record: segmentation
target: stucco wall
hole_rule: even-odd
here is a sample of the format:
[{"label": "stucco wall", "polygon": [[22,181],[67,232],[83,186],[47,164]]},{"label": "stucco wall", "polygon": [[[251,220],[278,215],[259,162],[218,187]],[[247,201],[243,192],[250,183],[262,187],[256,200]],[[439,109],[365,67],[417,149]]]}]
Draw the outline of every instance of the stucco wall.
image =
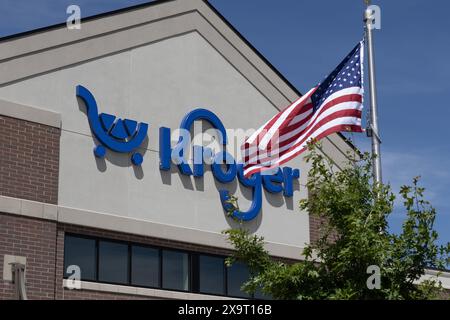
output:
[{"label": "stucco wall", "polygon": [[[218,188],[225,187],[238,197],[243,210],[250,204],[251,190],[241,187],[237,182],[222,186],[215,182],[210,171],[206,172],[204,179],[197,179],[181,176],[175,168],[170,174],[159,170],[158,145],[158,127],[164,126],[176,129],[182,117],[189,111],[198,107],[208,108],[219,116],[227,128],[256,128],[278,110],[257,89],[197,32],[187,34],[59,70],[0,88],[0,98],[17,103],[45,108],[60,113],[62,120],[59,190],[59,205],[94,211],[218,233],[234,225],[230,219],[226,218],[219,201]],[[96,95],[99,111],[150,123],[149,138],[145,145],[144,163],[141,168],[131,167],[129,156],[108,152],[105,160],[98,160],[93,156],[92,149],[95,143],[90,130],[83,103],[75,98],[75,87],[78,83],[84,85]],[[296,191],[292,199],[265,193],[262,212],[256,219],[248,224],[251,229],[266,237],[268,241],[302,247],[309,240],[308,215],[300,213],[297,206],[298,200],[307,193],[296,183]],[[289,164],[302,170],[300,184],[305,182],[306,167],[300,158]]]}]

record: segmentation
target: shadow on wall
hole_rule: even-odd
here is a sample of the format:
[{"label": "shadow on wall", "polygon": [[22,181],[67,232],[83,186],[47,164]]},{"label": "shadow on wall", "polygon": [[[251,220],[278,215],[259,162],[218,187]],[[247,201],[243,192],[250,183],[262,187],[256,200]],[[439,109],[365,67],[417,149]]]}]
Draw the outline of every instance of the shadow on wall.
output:
[{"label": "shadow on wall", "polygon": [[[293,197],[287,197],[282,194],[283,193],[278,193],[276,194],[268,192],[265,188],[263,188],[264,192],[265,198],[269,203],[271,205],[275,207],[282,207],[284,204],[288,210],[294,210],[295,208],[294,209]],[[297,180],[293,182],[293,192],[300,191],[300,184],[298,180]]]},{"label": "shadow on wall", "polygon": [[[181,174],[176,166],[171,166],[170,171],[159,170],[162,183],[166,185],[172,185],[172,176],[176,175],[183,185],[184,188],[194,191],[204,191],[204,177],[194,177]],[[237,178],[231,182],[226,184],[221,183],[214,179],[214,183],[217,193],[217,200],[220,205],[219,190],[228,190],[232,194],[236,193],[238,186]],[[261,211],[256,218],[245,223],[247,229],[252,233],[257,231],[262,221],[263,210],[261,208]],[[252,190],[239,184],[239,188],[243,197],[250,202],[253,200]],[[228,214],[223,209],[223,213],[230,228],[236,228],[240,227],[240,223],[228,216]],[[211,168],[209,165],[205,165],[204,176],[212,176]]]},{"label": "shadow on wall", "polygon": [[[172,165],[169,171],[159,170],[162,183],[166,185],[172,185],[172,180],[174,175],[178,177],[185,189],[204,192],[204,182],[205,176],[212,176],[211,167],[210,165],[204,165],[204,177],[195,177],[181,174],[176,165]],[[238,186],[244,200],[245,198],[248,206],[249,206],[253,199],[252,189],[241,185],[236,177],[232,182],[225,184],[221,183],[214,179],[214,183],[217,193],[217,200],[220,204],[219,190],[226,190],[231,194],[236,194]],[[288,210],[292,211],[297,208],[294,204],[294,197],[286,197],[281,193],[276,194],[268,192],[262,187],[264,191],[263,201],[268,201],[271,206],[279,208],[285,206]],[[263,207],[255,219],[245,222],[246,228],[252,233],[257,231],[261,223],[263,215]],[[240,223],[229,216],[227,212],[223,211],[226,220],[231,229],[240,227]],[[300,190],[300,184],[298,180],[293,183],[293,188],[294,192]],[[248,209],[242,206],[242,210],[246,210]]]},{"label": "shadow on wall", "polygon": [[[175,165],[170,166],[170,171],[159,170],[162,183],[166,185],[172,185],[172,175],[176,174],[185,189],[204,192],[204,177],[205,175],[212,176],[211,166],[204,164],[204,174],[202,177],[195,177],[182,174]],[[129,153],[112,152],[108,149],[104,157],[96,157],[93,151],[92,155],[96,162],[97,169],[101,172],[106,172],[107,168],[107,161],[116,166],[123,167],[132,167],[136,178],[140,180],[144,178],[144,173],[141,166],[132,165],[131,156],[136,151]],[[215,187],[217,191],[217,200],[220,204],[221,198],[219,194],[219,190],[226,190],[231,194],[236,194],[238,186],[243,198],[249,201],[241,201],[250,204],[253,200],[253,189],[240,184],[237,177],[229,183],[223,184],[214,179]],[[271,206],[278,208],[284,206],[289,210],[294,210],[293,197],[286,197],[281,193],[269,193],[262,185],[260,186],[264,191],[264,195],[262,201],[267,200]],[[246,222],[247,229],[251,232],[257,231],[261,223],[263,214],[263,209],[261,208],[259,213],[251,220]],[[241,226],[240,222],[228,216],[227,212],[223,210],[227,222],[231,228],[237,228]],[[139,153],[145,156],[149,143],[149,139],[147,135],[138,149]],[[86,116],[86,121],[88,121],[86,106],[84,102],[77,96],[78,107]],[[100,144],[93,133],[92,136],[93,144],[92,148]],[[299,184],[297,180],[293,185],[294,192],[299,190]],[[193,130],[195,129],[191,126],[190,130],[191,136],[195,136]],[[243,212],[248,209],[242,207]]]},{"label": "shadow on wall", "polygon": [[[107,161],[116,166],[123,167],[132,167],[134,172],[135,177],[140,180],[144,178],[144,174],[141,166],[137,166],[132,164],[131,159],[132,154],[138,151],[143,157],[147,151],[149,140],[147,135],[140,147],[132,152],[128,153],[121,153],[110,151],[109,148],[103,158],[96,157],[92,151],[92,157],[95,159],[97,168],[100,172],[106,172],[107,168]],[[86,121],[88,121],[87,116],[86,107],[83,101],[77,96],[77,99],[79,110],[83,112],[86,116]],[[100,142],[96,139],[94,133],[91,136],[93,143],[92,150],[94,150],[95,146],[100,145]]]}]

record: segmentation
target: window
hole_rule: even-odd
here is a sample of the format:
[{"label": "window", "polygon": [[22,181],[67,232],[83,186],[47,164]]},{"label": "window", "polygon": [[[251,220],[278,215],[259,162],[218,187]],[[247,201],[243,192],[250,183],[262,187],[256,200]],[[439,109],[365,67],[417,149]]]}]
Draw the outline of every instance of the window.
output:
[{"label": "window", "polygon": [[225,275],[224,258],[204,255],[199,255],[199,288],[201,293],[212,294],[216,294],[225,295]]},{"label": "window", "polygon": [[163,282],[162,284],[165,289],[181,290],[185,291],[189,290],[189,257],[187,253],[177,251],[167,250],[163,250],[162,259],[162,278]]},{"label": "window", "polygon": [[71,275],[66,273],[68,266],[72,265],[76,265],[80,268],[81,274],[81,279],[89,281],[96,280],[96,240],[94,239],[83,238],[70,236],[66,236],[65,239],[64,266],[64,274],[66,278]]},{"label": "window", "polygon": [[106,241],[99,241],[99,281],[105,282],[125,284],[128,283],[128,245],[123,243]]},{"label": "window", "polygon": [[133,285],[151,287],[159,287],[160,285],[159,281],[160,275],[160,253],[158,249],[151,248],[140,246],[132,245],[131,262],[131,284]]},{"label": "window", "polygon": [[233,266],[227,268],[228,270],[227,284],[228,288],[228,295],[238,297],[247,298],[251,296],[241,290],[242,285],[249,279],[249,272],[247,266],[242,263],[236,262],[231,265]]},{"label": "window", "polygon": [[178,250],[151,247],[138,244],[131,244],[126,242],[65,234],[64,266],[64,277],[68,278],[71,274],[67,274],[67,266],[76,265],[80,267],[81,275],[81,280],[115,284],[127,285],[183,291],[198,293],[220,295],[245,298],[268,299],[272,298],[262,294],[261,290],[257,290],[254,295],[249,295],[240,290],[242,286],[249,278],[249,270],[245,264],[237,262],[230,267],[225,267],[225,257]]}]

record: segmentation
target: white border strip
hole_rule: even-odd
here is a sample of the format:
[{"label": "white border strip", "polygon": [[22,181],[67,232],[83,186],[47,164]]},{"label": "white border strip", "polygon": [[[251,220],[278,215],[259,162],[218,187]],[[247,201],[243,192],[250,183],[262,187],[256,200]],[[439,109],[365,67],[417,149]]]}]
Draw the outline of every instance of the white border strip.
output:
[{"label": "white border strip", "polygon": [[157,289],[134,287],[133,286],[117,285],[100,283],[84,281],[80,281],[80,289],[71,289],[68,285],[69,280],[63,279],[63,287],[66,290],[82,290],[103,292],[108,293],[129,295],[151,297],[159,299],[197,300],[243,300],[236,298],[228,297],[193,293],[187,292],[181,292]]},{"label": "white border strip", "polygon": [[416,284],[426,280],[433,280],[441,283],[442,288],[449,290],[450,290],[450,272],[446,271],[440,271],[436,270],[426,269],[425,271],[425,275],[421,276],[419,280],[414,281]]},{"label": "white border strip", "polygon": [[[108,230],[166,239],[177,241],[228,249],[232,249],[231,245],[227,242],[224,235],[216,233],[162,224],[106,214],[43,203],[22,199],[3,196],[0,196],[0,214],[4,213],[43,219],[57,222],[66,223]],[[271,242],[266,242],[266,247],[271,255],[297,260],[305,258],[300,254],[304,248]],[[419,283],[428,279],[432,279],[440,281],[443,288],[450,290],[450,271],[440,271],[427,269],[422,277],[414,283]],[[86,284],[87,287],[81,289],[103,291],[98,289],[90,289],[98,285],[109,286],[113,285],[110,285],[86,282],[81,282]],[[105,292],[118,292],[114,287],[103,287]],[[193,299],[202,299],[197,293]],[[150,290],[168,292],[164,290],[149,289],[142,290]],[[130,290],[135,290],[135,287],[130,287]],[[185,296],[179,299],[189,299]],[[189,293],[179,293],[185,295]]]},{"label": "white border strip", "polygon": [[[57,222],[70,224],[100,229],[163,239],[199,245],[232,250],[234,248],[226,241],[226,236],[220,233],[182,227],[174,225],[163,224],[150,221],[85,210],[54,205],[22,199],[3,196],[0,196],[0,213],[12,214],[49,220]],[[266,248],[269,252],[273,256],[297,260],[303,259],[302,253],[304,248],[275,242],[266,242]]]},{"label": "white border strip", "polygon": [[29,106],[24,105],[0,99],[0,115],[6,116],[19,119],[41,124],[57,128],[61,128],[61,114],[56,112],[35,107]]}]

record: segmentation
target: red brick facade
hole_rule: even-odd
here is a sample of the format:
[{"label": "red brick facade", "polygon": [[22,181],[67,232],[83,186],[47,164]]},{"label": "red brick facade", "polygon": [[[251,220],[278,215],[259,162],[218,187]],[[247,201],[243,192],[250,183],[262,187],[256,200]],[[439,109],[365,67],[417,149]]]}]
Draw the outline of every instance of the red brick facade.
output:
[{"label": "red brick facade", "polygon": [[[28,299],[54,299],[55,295],[55,289],[54,285],[55,273],[56,233],[56,222],[5,214],[0,214],[0,274],[3,274],[3,262],[5,254],[26,257],[26,282]],[[0,299],[10,299],[14,298],[14,286],[11,282],[2,280],[0,283]]]},{"label": "red brick facade", "polygon": [[310,242],[312,243],[317,241],[320,237],[320,229],[321,221],[317,216],[309,215],[309,224]]},{"label": "red brick facade", "polygon": [[[143,236],[115,232],[63,224],[45,220],[0,213],[0,274],[3,274],[3,260],[5,254],[26,257],[26,286],[29,299],[142,299],[147,297],[101,292],[63,289],[64,247],[64,237],[66,232],[143,244],[192,251],[224,255],[231,254],[230,250],[223,249]],[[12,282],[1,280],[0,285],[0,299],[14,299],[14,286]]]},{"label": "red brick facade", "polygon": [[0,116],[0,195],[25,199],[53,204],[57,204],[58,187],[59,157],[60,129],[27,121],[4,116]]},{"label": "red brick facade", "polygon": [[[59,163],[59,151],[60,129],[36,123],[4,116],[0,116],[0,195],[31,200],[46,203],[57,204]],[[56,234],[57,226],[56,222],[0,213],[0,273],[3,274],[3,262],[5,254],[26,257],[26,280],[28,299],[55,299],[55,272]],[[14,285],[10,282],[2,280],[0,286],[0,299],[10,299],[14,297]]]},{"label": "red brick facade", "polygon": [[[326,227],[327,219],[324,217],[320,217],[313,215],[309,214],[309,224],[310,242],[313,243],[320,239],[320,238],[323,234],[324,230],[324,227]],[[338,234],[334,232],[332,232],[330,236],[328,238],[329,241],[333,242],[337,240]]]},{"label": "red brick facade", "polygon": [[[324,228],[326,227],[327,219],[323,217],[319,217],[315,215],[314,215],[309,214],[309,226],[310,238],[310,242],[313,243],[317,241],[323,236]],[[329,240],[333,242],[336,240],[337,234],[333,233],[328,237]]]}]

